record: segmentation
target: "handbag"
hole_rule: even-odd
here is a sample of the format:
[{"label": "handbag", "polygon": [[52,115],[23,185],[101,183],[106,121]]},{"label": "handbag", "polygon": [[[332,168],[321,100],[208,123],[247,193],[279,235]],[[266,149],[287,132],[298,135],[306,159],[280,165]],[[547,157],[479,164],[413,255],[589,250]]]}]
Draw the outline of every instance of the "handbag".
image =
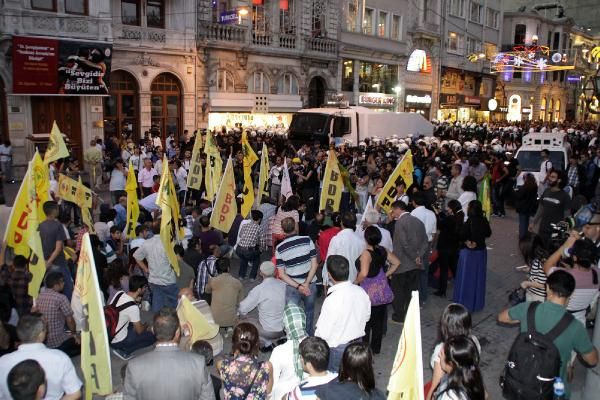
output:
[{"label": "handbag", "polygon": [[526,290],[520,287],[511,291],[508,297],[509,305],[514,306],[521,303],[526,301]]},{"label": "handbag", "polygon": [[375,277],[367,277],[362,281],[360,285],[369,296],[372,306],[382,305],[392,303],[394,296],[382,267],[379,272]]}]

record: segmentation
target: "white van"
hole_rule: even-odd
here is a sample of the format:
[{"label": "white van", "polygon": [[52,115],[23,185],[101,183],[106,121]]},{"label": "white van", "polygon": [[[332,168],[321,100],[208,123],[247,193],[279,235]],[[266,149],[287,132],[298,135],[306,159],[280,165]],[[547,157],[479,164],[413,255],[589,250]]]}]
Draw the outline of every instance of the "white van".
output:
[{"label": "white van", "polygon": [[517,180],[517,186],[523,185],[523,178],[525,173],[530,173],[534,175],[538,184],[540,184],[540,171],[542,160],[541,155],[541,151],[545,149],[550,152],[550,161],[554,169],[564,171],[568,163],[568,155],[563,143],[565,134],[555,133],[531,133],[524,136],[522,142],[522,146],[517,150],[516,157],[518,161],[521,172]]}]

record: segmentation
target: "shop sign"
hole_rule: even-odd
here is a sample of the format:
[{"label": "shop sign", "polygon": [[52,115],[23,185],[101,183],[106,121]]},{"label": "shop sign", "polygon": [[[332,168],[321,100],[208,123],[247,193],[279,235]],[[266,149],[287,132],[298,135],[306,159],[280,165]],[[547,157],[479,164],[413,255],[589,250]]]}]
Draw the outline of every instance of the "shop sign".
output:
[{"label": "shop sign", "polygon": [[498,108],[499,112],[503,113],[507,113],[508,111],[508,107],[500,107]]},{"label": "shop sign", "polygon": [[579,75],[571,75],[567,76],[567,82],[572,83],[576,83],[581,81],[581,76]]},{"label": "shop sign", "polygon": [[417,104],[427,104],[427,105],[431,104],[431,96],[428,94],[421,96],[414,94],[407,94],[406,97],[406,103]]},{"label": "shop sign", "polygon": [[446,105],[458,105],[459,103],[459,95],[453,94],[441,94],[440,97],[440,103]]},{"label": "shop sign", "polygon": [[527,114],[528,114],[532,112],[531,108],[522,108],[522,113]]},{"label": "shop sign", "polygon": [[411,54],[407,63],[407,71],[412,72],[431,73],[431,61],[427,54],[424,50],[419,49],[415,49]]},{"label": "shop sign", "polygon": [[225,11],[220,13],[219,18],[219,23],[222,24],[237,24],[239,19],[238,14],[236,10],[232,10],[228,11]]},{"label": "shop sign", "polygon": [[481,105],[481,99],[478,97],[469,96],[465,96],[464,98],[465,100],[465,104],[477,105]]},{"label": "shop sign", "polygon": [[394,106],[396,99],[394,96],[388,96],[366,95],[359,95],[359,104],[365,105],[382,106]]},{"label": "shop sign", "polygon": [[14,36],[12,47],[13,75],[13,93],[25,95],[108,95],[112,52],[112,45],[107,43],[51,39],[43,38]]}]

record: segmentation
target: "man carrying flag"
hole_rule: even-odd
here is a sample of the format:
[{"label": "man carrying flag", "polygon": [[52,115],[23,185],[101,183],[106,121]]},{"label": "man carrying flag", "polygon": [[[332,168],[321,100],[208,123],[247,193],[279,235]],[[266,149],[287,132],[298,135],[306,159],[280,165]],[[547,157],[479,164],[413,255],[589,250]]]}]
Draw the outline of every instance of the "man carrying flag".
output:
[{"label": "man carrying flag", "polygon": [[[293,195],[293,194],[289,172],[287,164],[287,157],[284,161],[282,172],[281,189],[281,193],[279,194],[285,198],[283,199],[286,199]],[[276,199],[278,205],[280,199]]]},{"label": "man carrying flag", "polygon": [[204,148],[204,152],[207,156],[205,180],[206,194],[207,199],[212,202],[218,190],[221,181],[222,161],[219,150],[215,142],[213,134],[207,133],[206,143]]},{"label": "man carrying flag", "polygon": [[242,194],[241,215],[245,218],[250,211],[254,202],[254,191],[252,179],[252,167],[257,160],[258,162],[258,157],[250,145],[247,138],[247,133],[245,130],[242,134],[243,167],[244,183]]},{"label": "man carrying flag", "polygon": [[343,180],[335,150],[330,149],[323,178],[323,184],[319,206],[319,210],[323,210],[330,209],[331,211],[338,212],[340,208],[340,204],[343,188]]},{"label": "man carrying flag", "polygon": [[[203,178],[201,150],[202,150],[202,137],[199,131],[196,135],[191,158],[187,180],[187,184],[188,190],[192,190],[194,192],[200,190]],[[192,196],[193,199],[199,200],[200,197]]]},{"label": "man carrying flag", "polygon": [[235,188],[235,180],[234,176],[232,158],[229,157],[225,170],[223,178],[216,197],[210,221],[211,226],[226,233],[230,230],[237,213],[237,208]]},{"label": "man carrying flag", "polygon": [[[28,195],[29,199],[28,206],[29,212],[27,220],[27,228],[26,233],[27,241],[27,245],[31,250],[31,255],[29,261],[29,270],[32,276],[28,286],[28,293],[33,299],[37,298],[44,276],[46,272],[46,267],[39,228],[38,208],[36,203],[38,196],[36,192],[36,180],[33,174],[27,174],[30,181],[28,185]],[[35,163],[32,160],[30,167]],[[38,159],[40,155],[36,152]]]},{"label": "man carrying flag", "polygon": [[261,154],[261,160],[259,176],[258,195],[257,203],[260,204],[262,201],[263,197],[270,197],[269,188],[268,189],[269,179],[269,173],[270,169],[268,155],[268,150],[266,144],[267,143],[263,143]]},{"label": "man carrying flag", "polygon": [[55,121],[54,120],[50,136],[49,141],[44,158],[44,163],[47,165],[54,161],[64,158],[69,157],[69,152],[67,148],[61,133]]},{"label": "man carrying flag", "polygon": [[125,189],[127,194],[127,216],[125,232],[128,239],[135,239],[136,236],[135,232],[140,212],[137,194],[137,185],[132,162],[130,159],[129,164],[129,169],[130,173],[128,173]]},{"label": "man carrying flag", "polygon": [[414,169],[413,165],[412,154],[409,149],[388,179],[381,192],[377,200],[376,205],[378,205],[388,214],[391,210],[391,205],[395,200],[398,193],[396,189],[402,181],[407,189],[413,184],[413,175]]}]

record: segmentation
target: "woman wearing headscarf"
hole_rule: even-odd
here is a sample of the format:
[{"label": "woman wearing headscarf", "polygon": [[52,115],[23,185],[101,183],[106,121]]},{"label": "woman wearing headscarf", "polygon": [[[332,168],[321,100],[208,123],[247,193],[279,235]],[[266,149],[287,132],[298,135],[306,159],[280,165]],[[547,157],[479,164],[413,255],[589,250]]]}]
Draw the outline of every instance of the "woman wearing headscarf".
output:
[{"label": "woman wearing headscarf", "polygon": [[284,314],[283,323],[287,338],[285,343],[276,347],[271,354],[270,361],[273,366],[273,376],[274,380],[272,394],[272,399],[280,399],[286,394],[295,388],[301,381],[303,377],[303,370],[300,358],[299,346],[301,341],[308,336],[306,332],[306,318],[303,309],[297,305],[289,302],[284,309]]}]

